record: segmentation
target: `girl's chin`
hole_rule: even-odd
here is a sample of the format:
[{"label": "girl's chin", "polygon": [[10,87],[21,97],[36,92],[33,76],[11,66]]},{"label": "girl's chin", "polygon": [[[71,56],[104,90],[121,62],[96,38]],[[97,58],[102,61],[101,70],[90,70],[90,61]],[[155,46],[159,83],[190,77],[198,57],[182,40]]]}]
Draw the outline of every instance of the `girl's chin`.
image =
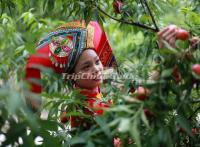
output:
[{"label": "girl's chin", "polygon": [[102,79],[97,79],[89,81],[88,82],[88,86],[90,84],[95,86],[99,86],[103,81]]},{"label": "girl's chin", "polygon": [[94,80],[87,80],[83,82],[83,81],[80,83],[78,83],[76,84],[83,88],[90,89],[101,85],[103,81],[103,79],[96,79]]}]

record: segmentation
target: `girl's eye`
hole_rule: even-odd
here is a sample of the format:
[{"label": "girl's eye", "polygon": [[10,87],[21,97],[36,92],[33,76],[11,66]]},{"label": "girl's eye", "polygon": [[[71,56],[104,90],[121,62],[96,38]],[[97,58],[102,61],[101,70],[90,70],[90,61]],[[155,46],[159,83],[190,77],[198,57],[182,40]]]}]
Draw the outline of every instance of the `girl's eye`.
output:
[{"label": "girl's eye", "polygon": [[83,67],[82,70],[86,70],[89,69],[89,65],[87,65]]},{"label": "girl's eye", "polygon": [[97,66],[100,62],[99,58],[97,61],[96,59],[96,61]]}]

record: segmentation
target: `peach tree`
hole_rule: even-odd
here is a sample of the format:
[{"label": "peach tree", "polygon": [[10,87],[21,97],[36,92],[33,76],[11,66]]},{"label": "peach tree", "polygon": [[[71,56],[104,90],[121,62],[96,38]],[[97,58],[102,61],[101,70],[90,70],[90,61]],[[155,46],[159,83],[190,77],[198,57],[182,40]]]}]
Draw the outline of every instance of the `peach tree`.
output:
[{"label": "peach tree", "polygon": [[[199,116],[200,102],[199,98],[200,64],[199,38],[200,32],[200,2],[196,0],[187,1],[169,0],[87,0],[83,1],[77,0],[43,0],[39,1],[29,0],[8,0],[6,1],[0,1],[0,63],[0,137],[0,142],[2,146],[10,145],[17,146],[35,146],[35,144],[41,144],[45,146],[74,146],[78,145],[85,146],[113,146],[113,137],[123,146],[199,146],[200,134],[200,114]],[[44,85],[42,94],[38,96],[33,95],[27,90],[28,86],[24,81],[24,66],[28,55],[34,53],[37,41],[55,27],[66,22],[76,19],[84,19],[88,22],[94,20],[98,21],[104,28],[118,61],[118,70],[111,74],[116,74],[118,78],[108,78],[102,86],[102,91],[105,99],[113,98],[113,106],[105,110],[105,115],[94,118],[86,115],[82,112],[77,112],[73,109],[78,105],[83,107],[83,97],[75,90],[69,88],[61,75],[57,75],[48,69],[43,69],[43,77],[40,83]],[[61,124],[59,117],[62,105],[69,108],[68,115],[81,116],[87,121],[92,122],[90,130],[83,130],[83,128],[69,129],[68,124]],[[161,29],[170,24],[174,24],[181,28],[177,33],[176,47],[172,47],[164,41],[162,47],[158,46],[156,33]],[[31,95],[37,99],[43,99],[43,104],[38,112],[34,113],[26,106],[25,99],[26,95]],[[40,111],[48,111],[49,114],[47,118],[40,115]]]}]

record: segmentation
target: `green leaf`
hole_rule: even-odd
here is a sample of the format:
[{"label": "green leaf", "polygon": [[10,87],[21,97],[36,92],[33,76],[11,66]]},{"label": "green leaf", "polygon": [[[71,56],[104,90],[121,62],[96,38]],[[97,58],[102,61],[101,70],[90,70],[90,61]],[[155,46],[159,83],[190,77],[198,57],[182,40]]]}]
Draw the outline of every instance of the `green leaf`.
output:
[{"label": "green leaf", "polygon": [[131,121],[130,123],[130,118],[121,118],[121,120],[118,128],[120,132],[124,132],[123,133],[128,131],[130,129],[130,125]]},{"label": "green leaf", "polygon": [[34,141],[34,137],[31,135],[33,134],[29,135],[23,134],[22,138],[23,142],[24,147],[25,146],[34,147],[35,145]]},{"label": "green leaf", "polygon": [[132,138],[133,136],[135,143],[136,141],[136,146],[138,147],[142,147],[141,144],[140,135],[140,131],[138,129],[138,122],[139,124],[137,117],[133,122],[131,130]]},{"label": "green leaf", "polygon": [[58,125],[59,124],[55,121],[45,120],[39,120],[39,122],[38,122],[42,130],[48,130],[51,131],[49,130],[55,131],[57,129]]},{"label": "green leaf", "polygon": [[133,39],[134,43],[138,46],[141,45],[144,41],[144,37],[142,32],[140,30],[134,37],[134,41]]},{"label": "green leaf", "polygon": [[103,118],[101,117],[95,117],[95,120],[100,127],[105,133],[108,138],[112,137],[111,136],[111,133],[109,128],[107,124]]},{"label": "green leaf", "polygon": [[179,115],[177,115],[176,120],[179,125],[191,136],[193,136],[191,132],[191,128],[188,122],[183,116]]},{"label": "green leaf", "polygon": [[70,140],[69,145],[82,144],[86,143],[86,141],[84,137],[80,137],[76,136],[78,137],[74,137]]},{"label": "green leaf", "polygon": [[141,118],[145,125],[149,128],[149,123],[146,116],[145,117],[144,111],[141,111]]},{"label": "green leaf", "polygon": [[162,54],[169,55],[167,54],[172,54],[173,55],[178,53],[178,51],[170,47],[166,48],[160,49],[160,53]]},{"label": "green leaf", "polygon": [[86,146],[89,147],[95,147],[95,144],[93,142],[89,141],[88,142]]},{"label": "green leaf", "polygon": [[42,145],[45,146],[60,146],[60,144],[61,144],[59,139],[56,137],[53,136],[53,134],[52,136],[50,132],[45,130],[46,131],[43,130],[41,131],[40,132],[38,136],[41,136],[43,138],[43,142]]},{"label": "green leaf", "polygon": [[140,22],[144,22],[145,23],[151,20],[151,17],[149,15],[143,14],[140,18]]},{"label": "green leaf", "polygon": [[180,49],[178,50],[183,50],[188,48],[189,46],[189,42],[187,41],[177,40],[176,43],[176,47]]},{"label": "green leaf", "polygon": [[67,112],[66,116],[84,116],[86,118],[90,118],[90,115],[84,114],[86,113],[76,112]]},{"label": "green leaf", "polygon": [[135,112],[126,106],[118,105],[119,106],[113,107],[108,109],[107,111],[120,112],[132,113]]},{"label": "green leaf", "polygon": [[172,73],[173,69],[169,68],[171,69],[166,69],[162,71],[161,76],[163,78],[170,77]]}]

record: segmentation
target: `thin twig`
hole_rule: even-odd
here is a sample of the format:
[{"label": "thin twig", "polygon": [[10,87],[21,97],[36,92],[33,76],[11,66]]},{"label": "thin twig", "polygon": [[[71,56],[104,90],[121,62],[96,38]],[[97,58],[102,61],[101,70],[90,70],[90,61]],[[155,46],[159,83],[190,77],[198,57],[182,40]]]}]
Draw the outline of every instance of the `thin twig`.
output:
[{"label": "thin twig", "polygon": [[150,15],[154,25],[157,32],[159,31],[159,29],[157,25],[153,15],[146,1],[147,0],[144,0],[144,4],[145,4]]},{"label": "thin twig", "polygon": [[[143,0],[139,0],[143,8],[145,13],[148,14],[146,11],[145,7],[142,1]],[[150,21],[148,20],[149,25],[150,23]]]},{"label": "thin twig", "polygon": [[96,6],[97,9],[102,13],[112,19],[119,22],[131,25],[135,26],[145,29],[153,30],[151,31],[157,32],[157,30],[156,29],[145,25],[138,22],[130,22],[118,19],[111,16],[102,10],[100,7]]},{"label": "thin twig", "polygon": [[198,111],[199,109],[200,111],[200,105],[199,107],[195,109],[195,111],[188,117],[189,121]]},{"label": "thin twig", "polygon": [[190,101],[193,103],[200,103],[200,99],[197,99],[195,100]]},{"label": "thin twig", "polygon": [[[149,12],[155,27],[158,33],[159,29],[152,14],[149,7],[148,6],[146,1],[145,0],[146,4],[145,2],[147,8]],[[143,1],[144,0],[140,0],[140,2],[143,8],[145,13],[148,14],[146,11]],[[156,40],[156,45],[158,49],[159,47],[159,45],[157,41]],[[149,25],[150,23],[148,19]]]}]

